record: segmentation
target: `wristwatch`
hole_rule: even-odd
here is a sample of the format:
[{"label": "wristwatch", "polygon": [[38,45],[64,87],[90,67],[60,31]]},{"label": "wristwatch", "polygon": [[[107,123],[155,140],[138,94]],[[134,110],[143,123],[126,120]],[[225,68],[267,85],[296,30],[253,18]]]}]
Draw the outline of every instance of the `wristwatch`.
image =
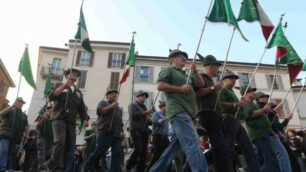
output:
[{"label": "wristwatch", "polygon": [[215,88],[213,87],[215,86],[212,86],[210,88],[212,92]]}]

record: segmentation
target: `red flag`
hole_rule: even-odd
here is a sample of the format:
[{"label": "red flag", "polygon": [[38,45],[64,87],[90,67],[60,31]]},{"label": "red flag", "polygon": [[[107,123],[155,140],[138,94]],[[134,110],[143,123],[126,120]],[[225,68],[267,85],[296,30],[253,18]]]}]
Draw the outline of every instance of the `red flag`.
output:
[{"label": "red flag", "polygon": [[120,84],[124,83],[127,79],[129,75],[130,69],[130,67],[128,67],[125,71],[123,75],[122,76],[121,81],[120,79]]}]

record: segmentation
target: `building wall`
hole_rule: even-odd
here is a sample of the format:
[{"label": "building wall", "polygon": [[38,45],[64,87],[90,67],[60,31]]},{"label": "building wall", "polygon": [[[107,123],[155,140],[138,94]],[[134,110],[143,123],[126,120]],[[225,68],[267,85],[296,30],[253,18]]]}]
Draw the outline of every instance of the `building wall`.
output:
[{"label": "building wall", "polygon": [[[46,101],[44,94],[45,82],[46,84],[47,77],[43,78],[41,75],[41,71],[43,67],[44,67],[48,68],[48,64],[52,64],[52,62],[54,58],[58,58],[62,59],[60,69],[64,69],[65,68],[67,59],[68,51],[62,51],[52,50],[41,48],[39,50],[39,58],[41,59],[38,64],[37,70],[36,83],[37,89],[33,92],[29,108],[27,113],[28,117],[29,124],[33,124],[37,116],[39,111],[44,105]],[[51,82],[54,83],[62,82],[61,78],[56,78],[50,77],[52,78]]]},{"label": "building wall", "polygon": [[[299,99],[299,100],[297,104],[296,111],[298,112],[298,116],[299,116],[301,122],[301,126],[305,128],[306,126],[306,110],[305,106],[306,98],[306,89],[304,88]],[[301,87],[296,88],[292,89],[294,90],[293,93],[295,101],[296,101],[298,96],[301,89]]]},{"label": "building wall", "polygon": [[3,63],[0,58],[0,110],[5,102],[6,97],[8,92],[8,89],[11,87],[15,87],[15,86],[5,67]]}]

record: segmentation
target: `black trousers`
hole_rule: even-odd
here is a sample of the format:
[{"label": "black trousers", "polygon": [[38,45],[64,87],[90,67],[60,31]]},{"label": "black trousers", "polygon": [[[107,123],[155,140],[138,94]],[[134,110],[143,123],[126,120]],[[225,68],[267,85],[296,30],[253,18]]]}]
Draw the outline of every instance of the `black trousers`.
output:
[{"label": "black trousers", "polygon": [[146,162],[148,144],[149,134],[141,132],[131,131],[131,136],[134,146],[134,150],[131,155],[128,161],[127,162],[126,168],[130,170],[130,169],[136,165],[137,171],[140,172],[144,172],[145,168],[145,160]]},{"label": "black trousers", "polygon": [[154,154],[149,166],[147,170],[147,171],[149,170],[151,166],[153,166],[155,162],[159,159],[163,152],[167,147],[169,143],[169,140],[167,135],[154,134],[153,137],[153,154]]},{"label": "black trousers", "polygon": [[200,122],[203,127],[207,130],[210,141],[211,141],[213,158],[214,167],[214,171],[217,172],[232,172],[234,171],[233,164],[234,162],[230,154],[231,152],[229,147],[228,142],[224,133],[224,122],[222,116],[221,116],[213,111],[206,111],[204,112],[200,112],[199,115]]},{"label": "black trousers", "polygon": [[226,133],[225,135],[230,149],[229,150],[231,151],[229,155],[230,155],[232,159],[235,159],[235,143],[237,142],[238,144],[242,149],[245,156],[248,167],[249,172],[256,172],[260,171],[260,167],[258,162],[256,158],[255,150],[250,140],[249,139],[247,134],[245,130],[238,120],[233,117],[235,116],[229,115],[224,115],[223,120],[224,118],[224,124]]}]

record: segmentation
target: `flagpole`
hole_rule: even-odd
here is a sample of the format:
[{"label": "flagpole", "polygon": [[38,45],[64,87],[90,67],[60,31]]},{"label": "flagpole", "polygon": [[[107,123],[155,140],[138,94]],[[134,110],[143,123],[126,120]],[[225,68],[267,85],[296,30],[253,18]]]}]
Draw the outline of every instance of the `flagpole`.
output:
[{"label": "flagpole", "polygon": [[[75,57],[76,47],[77,39],[74,39],[74,40],[73,55],[71,64],[70,68],[70,72],[68,73],[72,73],[72,69]],[[67,94],[65,104],[65,111],[67,111],[67,104],[69,95],[69,91],[67,91]]]},{"label": "flagpole", "polygon": [[[133,99],[134,85],[134,81],[135,65],[133,68],[132,86],[132,101]],[[118,95],[117,93],[116,100],[115,99],[116,103],[118,100],[118,96],[119,98],[121,88],[121,84],[119,84],[118,91]],[[114,116],[115,111],[114,110],[111,121],[110,126],[109,128],[111,129],[112,127]],[[132,46],[132,43],[131,43],[129,48],[127,57],[129,57],[130,53],[130,50]],[[132,34],[132,42],[134,39],[134,37],[136,33],[136,31],[133,31]],[[124,124],[123,131],[124,131],[127,124],[129,120],[129,116],[128,118],[125,125]],[[125,62],[123,73],[125,72],[126,67],[126,63]],[[128,61],[128,58],[127,59]]]},{"label": "flagpole", "polygon": [[[205,19],[201,32],[200,36],[196,50],[195,54],[194,55],[192,63],[193,62],[194,62],[196,57],[199,50],[199,48],[201,43],[205,28],[206,28],[207,19],[207,15],[208,16],[212,6],[213,0],[211,0],[207,13],[206,17],[205,18]],[[187,80],[186,79],[186,84],[188,83],[191,73],[191,68],[188,73]]]},{"label": "flagpole", "polygon": [[22,74],[20,73],[19,81],[17,93],[17,97],[15,98],[18,98],[20,89],[21,82]]},{"label": "flagpole", "polygon": [[[222,79],[224,74],[226,65],[228,60],[229,53],[232,43],[234,35],[236,29],[234,26],[233,30],[229,44],[226,55],[222,70],[221,75],[221,79]],[[219,98],[220,92],[218,92],[217,97],[215,104],[214,111],[216,111],[217,106],[218,102],[217,104]]]}]

